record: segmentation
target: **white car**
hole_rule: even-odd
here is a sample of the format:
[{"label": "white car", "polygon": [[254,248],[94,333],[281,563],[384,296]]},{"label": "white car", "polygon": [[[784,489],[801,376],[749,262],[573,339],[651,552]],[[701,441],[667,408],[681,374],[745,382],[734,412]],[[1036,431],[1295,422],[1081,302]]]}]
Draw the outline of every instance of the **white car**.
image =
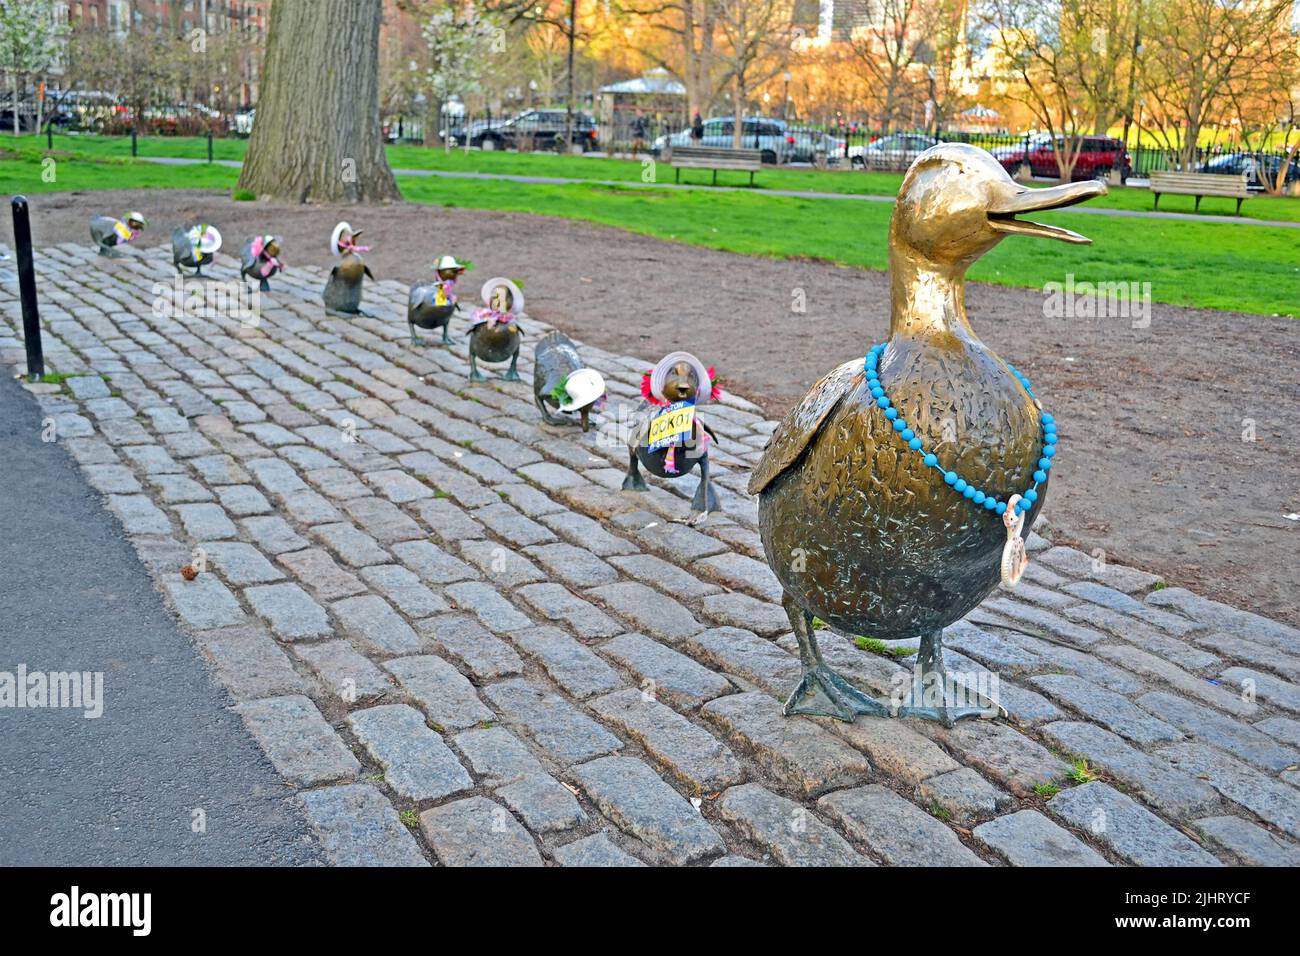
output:
[{"label": "white car", "polygon": [[905,170],[921,152],[939,143],[937,139],[921,133],[899,133],[884,137],[864,146],[849,147],[848,158],[853,168],[886,169]]}]

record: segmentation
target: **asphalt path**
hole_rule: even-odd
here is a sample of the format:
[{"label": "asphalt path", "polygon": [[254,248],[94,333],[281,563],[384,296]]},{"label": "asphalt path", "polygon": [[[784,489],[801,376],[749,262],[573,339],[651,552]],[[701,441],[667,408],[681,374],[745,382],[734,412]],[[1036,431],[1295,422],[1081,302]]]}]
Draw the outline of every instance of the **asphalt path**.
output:
[{"label": "asphalt path", "polygon": [[32,397],[7,375],[0,382],[0,685],[21,666],[31,672],[72,671],[103,673],[102,717],[86,718],[86,709],[0,707],[0,865],[287,865],[320,862],[320,850],[290,792],[231,709],[227,692],[210,676],[191,639],[178,628],[123,533],[60,442],[42,443],[42,412]]}]

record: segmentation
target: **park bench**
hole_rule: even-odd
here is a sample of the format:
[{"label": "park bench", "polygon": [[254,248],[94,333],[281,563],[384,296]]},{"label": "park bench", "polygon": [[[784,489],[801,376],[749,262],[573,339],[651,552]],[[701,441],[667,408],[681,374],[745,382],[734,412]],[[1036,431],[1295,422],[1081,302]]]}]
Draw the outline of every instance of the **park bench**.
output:
[{"label": "park bench", "polygon": [[1236,215],[1240,215],[1242,201],[1249,196],[1246,173],[1228,174],[1185,172],[1151,172],[1149,189],[1154,195],[1154,207],[1157,211],[1161,193],[1189,195],[1195,196],[1195,210],[1199,212],[1199,204],[1203,196],[1235,198],[1237,202]]},{"label": "park bench", "polygon": [[760,169],[762,152],[758,149],[738,149],[723,147],[677,146],[672,149],[670,162],[675,171],[675,182],[680,182],[680,169],[711,169],[713,173],[713,185],[717,185],[717,171],[722,170],[748,171],[750,175],[750,184],[753,184],[754,173]]}]

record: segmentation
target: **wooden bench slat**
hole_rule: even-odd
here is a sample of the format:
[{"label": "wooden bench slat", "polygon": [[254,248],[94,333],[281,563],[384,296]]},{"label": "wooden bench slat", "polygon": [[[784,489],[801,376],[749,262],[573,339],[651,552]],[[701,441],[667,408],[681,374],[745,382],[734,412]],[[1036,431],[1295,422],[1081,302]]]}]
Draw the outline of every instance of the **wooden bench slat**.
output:
[{"label": "wooden bench slat", "polygon": [[752,183],[753,173],[762,169],[762,151],[755,149],[732,149],[723,147],[679,146],[672,149],[670,163],[675,170],[686,169],[713,169],[715,185],[717,171],[722,170],[749,172]]},{"label": "wooden bench slat", "polygon": [[1237,214],[1240,215],[1241,204],[1249,195],[1247,174],[1227,174],[1175,171],[1153,171],[1150,175],[1150,190],[1154,196],[1154,205],[1157,210],[1160,194],[1193,195],[1196,199],[1195,207],[1199,212],[1199,204],[1203,196],[1237,199]]}]

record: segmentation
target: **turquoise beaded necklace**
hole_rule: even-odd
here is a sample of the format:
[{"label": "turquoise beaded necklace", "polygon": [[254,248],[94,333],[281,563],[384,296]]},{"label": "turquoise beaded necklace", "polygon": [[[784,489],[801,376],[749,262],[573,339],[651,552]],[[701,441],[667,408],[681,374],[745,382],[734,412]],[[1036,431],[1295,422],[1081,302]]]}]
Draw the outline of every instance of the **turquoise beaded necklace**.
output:
[{"label": "turquoise beaded necklace", "polygon": [[[888,343],[882,343],[873,347],[865,358],[864,368],[871,394],[899,437],[912,450],[923,456],[923,463],[941,473],[945,483],[974,504],[1000,516],[1006,512],[1008,505],[963,479],[954,471],[944,469],[939,463],[936,455],[925,451],[923,442],[907,424],[886,394],[878,378],[878,363]],[[1043,443],[1032,484],[1019,497],[1014,506],[1016,513],[1022,513],[1030,509],[1038,497],[1038,488],[1046,479],[1057,450],[1057,434],[1053,416],[1043,411],[1041,417]],[[1023,386],[1030,397],[1037,402],[1028,379],[1008,363],[1007,367]]]}]

